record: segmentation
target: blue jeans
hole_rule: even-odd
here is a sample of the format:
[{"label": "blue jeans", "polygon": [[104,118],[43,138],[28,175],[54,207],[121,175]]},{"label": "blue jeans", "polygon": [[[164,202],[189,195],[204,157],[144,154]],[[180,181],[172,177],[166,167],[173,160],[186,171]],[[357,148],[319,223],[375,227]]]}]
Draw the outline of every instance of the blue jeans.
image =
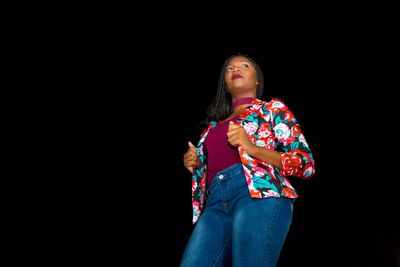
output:
[{"label": "blue jeans", "polygon": [[272,197],[259,199],[251,198],[248,189],[242,166],[240,163],[231,166],[219,172],[213,180],[207,193],[208,198],[203,212],[195,226],[183,254],[180,265],[182,267],[234,266],[238,267],[250,266],[248,267],[277,266],[279,255],[285,240],[291,224],[293,208],[291,200],[287,198]]}]

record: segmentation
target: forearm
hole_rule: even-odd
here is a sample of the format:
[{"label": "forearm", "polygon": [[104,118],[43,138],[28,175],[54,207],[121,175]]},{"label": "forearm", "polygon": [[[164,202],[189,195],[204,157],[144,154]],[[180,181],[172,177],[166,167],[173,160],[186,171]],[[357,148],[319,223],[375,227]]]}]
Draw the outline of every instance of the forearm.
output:
[{"label": "forearm", "polygon": [[278,168],[279,170],[283,170],[283,165],[282,165],[280,153],[276,151],[254,145],[253,144],[252,148],[247,151],[246,152],[251,156],[258,159],[270,164],[271,165]]}]

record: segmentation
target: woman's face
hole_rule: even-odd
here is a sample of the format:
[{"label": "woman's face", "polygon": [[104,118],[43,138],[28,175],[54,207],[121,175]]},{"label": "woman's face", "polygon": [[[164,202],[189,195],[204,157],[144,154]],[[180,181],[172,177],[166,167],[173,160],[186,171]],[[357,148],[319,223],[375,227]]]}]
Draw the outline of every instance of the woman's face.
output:
[{"label": "woman's face", "polygon": [[233,99],[241,97],[250,96],[255,96],[257,88],[257,79],[256,70],[253,64],[246,57],[242,56],[235,56],[229,61],[227,66],[225,70],[225,81],[227,89],[232,96]]}]

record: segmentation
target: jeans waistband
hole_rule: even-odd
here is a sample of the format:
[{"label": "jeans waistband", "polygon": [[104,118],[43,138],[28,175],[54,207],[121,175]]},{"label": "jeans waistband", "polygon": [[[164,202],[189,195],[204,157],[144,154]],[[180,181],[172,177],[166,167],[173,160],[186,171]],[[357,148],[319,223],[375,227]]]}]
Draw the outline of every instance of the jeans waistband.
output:
[{"label": "jeans waistband", "polygon": [[244,173],[243,168],[243,167],[242,163],[239,163],[232,165],[218,172],[217,172],[216,176],[220,175],[224,175],[233,176]]},{"label": "jeans waistband", "polygon": [[210,188],[207,190],[210,190],[214,185],[220,181],[224,181],[228,180],[232,177],[242,174],[244,174],[243,166],[242,163],[238,163],[233,165],[232,165],[218,172],[217,173],[210,185]]}]

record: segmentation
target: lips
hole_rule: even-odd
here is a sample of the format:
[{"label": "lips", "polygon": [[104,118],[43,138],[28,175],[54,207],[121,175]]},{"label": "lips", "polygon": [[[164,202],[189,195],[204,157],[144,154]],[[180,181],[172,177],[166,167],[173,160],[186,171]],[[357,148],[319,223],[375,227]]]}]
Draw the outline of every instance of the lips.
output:
[{"label": "lips", "polygon": [[239,74],[233,74],[231,79],[233,80],[241,78],[244,78]]}]

